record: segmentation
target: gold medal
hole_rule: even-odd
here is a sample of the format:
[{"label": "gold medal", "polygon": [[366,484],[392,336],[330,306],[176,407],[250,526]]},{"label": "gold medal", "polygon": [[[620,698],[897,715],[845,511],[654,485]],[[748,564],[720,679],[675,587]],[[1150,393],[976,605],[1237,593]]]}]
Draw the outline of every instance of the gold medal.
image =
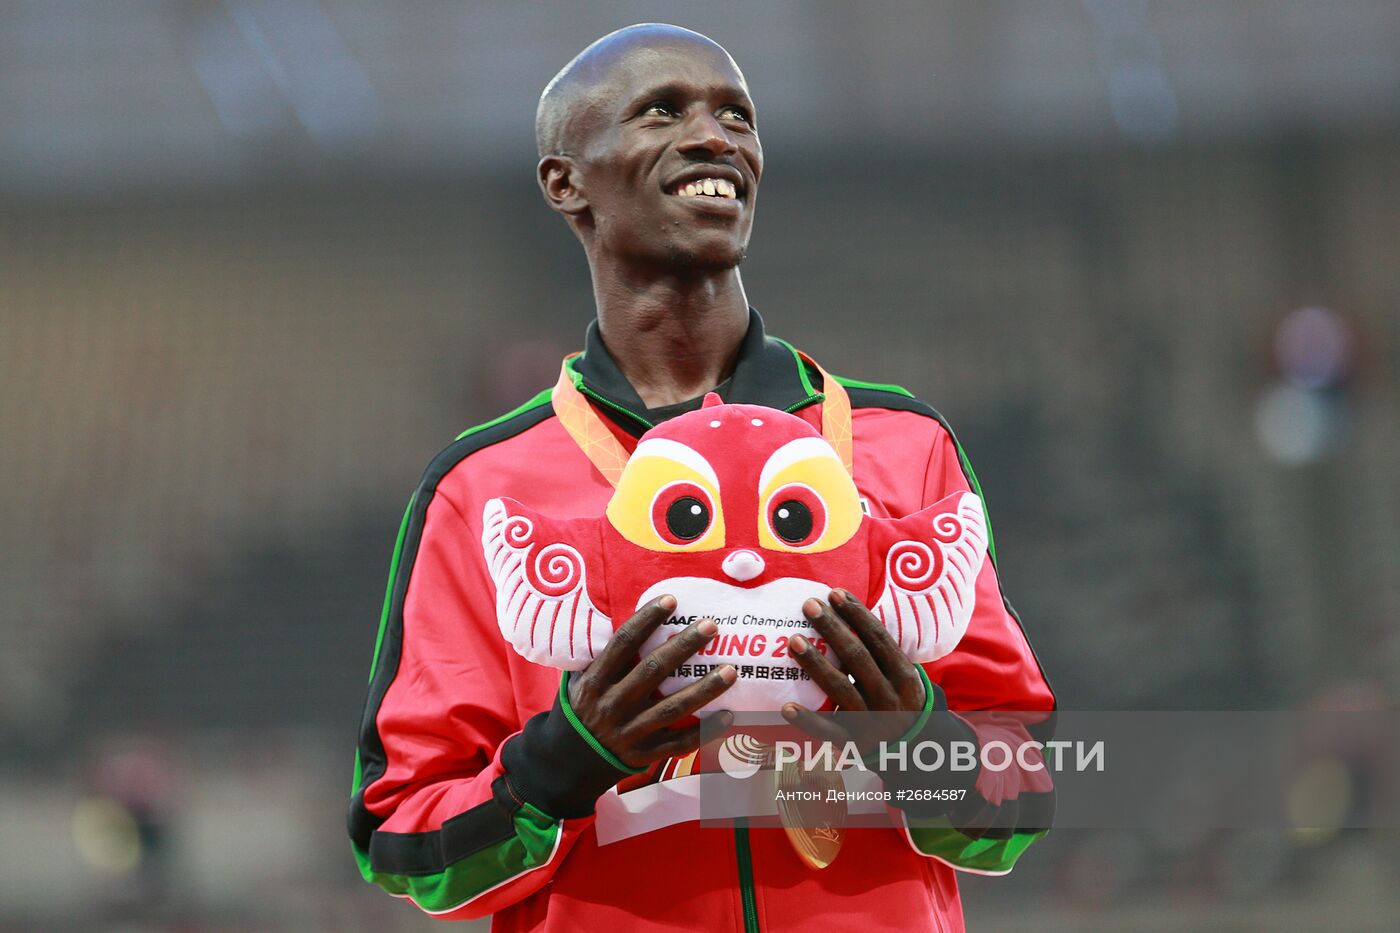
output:
[{"label": "gold medal", "polygon": [[776,800],[779,816],[789,840],[800,859],[812,869],[824,869],[834,861],[842,846],[848,810],[844,795],[845,786],[840,773],[818,766],[805,770],[796,762],[785,762],[775,773]]}]

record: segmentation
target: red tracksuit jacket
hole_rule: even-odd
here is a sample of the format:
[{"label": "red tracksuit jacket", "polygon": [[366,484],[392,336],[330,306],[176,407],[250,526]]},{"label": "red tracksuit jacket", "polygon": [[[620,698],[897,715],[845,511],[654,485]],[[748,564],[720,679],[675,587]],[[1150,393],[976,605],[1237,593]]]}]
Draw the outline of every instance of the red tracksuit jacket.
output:
[{"label": "red tracksuit jacket", "polygon": [[[892,828],[849,828],[840,858],[822,872],[803,866],[780,829],[702,827],[655,795],[664,766],[632,776],[560,706],[560,672],[528,662],[508,647],[495,620],[493,585],[480,547],[483,504],[493,496],[510,496],[553,516],[600,514],[613,492],[555,418],[547,391],[520,408],[463,434],[431,463],[406,511],[395,548],[358,745],[348,829],[363,877],[434,915],[463,919],[493,914],[495,931],[798,930],[963,930],[955,869],[1000,874],[1050,825],[1054,795],[1046,772],[977,774],[970,800],[944,819]],[[901,389],[835,377],[846,387],[852,403],[855,483],[874,515],[905,515],[977,483],[951,431],[936,412]],[[994,545],[977,582],[976,608],[964,638],[952,653],[926,666],[937,708],[929,727],[967,729],[955,712],[977,710],[1047,711],[1028,731],[1041,742],[1052,735],[1054,697],[1018,621],[999,590]],[[821,380],[786,343],[766,337],[755,312],[724,399],[793,411],[820,429]],[[577,384],[629,450],[648,426],[644,407],[603,344],[593,323],[584,355],[570,363]],[[595,803],[592,789],[627,779]],[[986,828],[988,814],[1002,814],[1001,829]],[[1025,737],[1020,725],[1009,725],[1007,738]]]}]

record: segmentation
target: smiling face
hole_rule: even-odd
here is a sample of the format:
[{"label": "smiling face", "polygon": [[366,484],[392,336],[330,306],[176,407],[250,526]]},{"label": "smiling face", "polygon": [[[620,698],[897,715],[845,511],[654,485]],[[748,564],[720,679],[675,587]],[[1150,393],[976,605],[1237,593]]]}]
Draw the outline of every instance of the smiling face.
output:
[{"label": "smiling face", "polygon": [[742,75],[724,49],[702,36],[672,27],[637,27],[607,38],[592,46],[559,78],[573,82],[557,103],[562,112],[541,136],[541,149],[564,150],[545,154],[540,163],[540,182],[552,206],[569,216],[589,252],[631,264],[653,265],[677,272],[733,268],[742,260],[751,234],[754,206],[763,163],[754,110]]}]

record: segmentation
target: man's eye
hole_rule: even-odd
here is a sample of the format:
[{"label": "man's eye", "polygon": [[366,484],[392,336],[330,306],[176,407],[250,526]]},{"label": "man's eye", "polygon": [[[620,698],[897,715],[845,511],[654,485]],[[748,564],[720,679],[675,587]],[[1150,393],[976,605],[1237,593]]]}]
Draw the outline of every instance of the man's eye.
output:
[{"label": "man's eye", "polygon": [[749,114],[742,108],[735,106],[725,107],[721,112],[722,115],[731,118],[736,118],[746,123],[751,122]]},{"label": "man's eye", "polygon": [[643,112],[646,115],[658,115],[673,116],[676,112],[674,107],[670,104],[664,101],[657,101],[648,105]]}]

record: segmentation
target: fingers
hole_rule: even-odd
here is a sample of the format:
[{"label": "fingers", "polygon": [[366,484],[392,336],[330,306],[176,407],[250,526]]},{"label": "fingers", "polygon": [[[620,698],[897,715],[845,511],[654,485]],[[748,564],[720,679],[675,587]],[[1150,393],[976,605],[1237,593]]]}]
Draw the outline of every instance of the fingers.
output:
[{"label": "fingers", "polygon": [[839,671],[801,635],[788,636],[788,652],[807,673],[816,684],[840,707],[847,710],[865,710],[867,706],[862,697],[845,673]]},{"label": "fingers", "polygon": [[682,729],[663,731],[657,738],[642,745],[638,748],[639,753],[652,761],[684,755],[700,747],[702,743],[701,724],[696,723]]},{"label": "fingers", "polygon": [[848,732],[834,721],[831,716],[816,713],[796,703],[787,703],[782,709],[783,717],[808,734],[820,740],[843,746],[850,738]]},{"label": "fingers", "polygon": [[649,731],[663,728],[692,714],[725,692],[736,682],[738,674],[733,665],[721,665],[695,682],[672,694],[659,700],[637,718],[636,727],[641,731]]},{"label": "fingers", "polygon": [[615,630],[602,651],[589,667],[590,673],[596,670],[599,677],[609,683],[615,682],[624,672],[633,666],[631,662],[647,639],[676,609],[677,603],[673,596],[665,594],[647,603],[625,622]]},{"label": "fingers", "polygon": [[896,705],[898,698],[888,679],[862,641],[847,624],[835,615],[830,606],[816,599],[807,599],[803,606],[804,615],[823,636],[840,659],[845,670],[853,676],[869,708],[886,709]]},{"label": "fingers", "polygon": [[854,630],[896,692],[903,698],[913,697],[918,705],[922,706],[923,684],[914,663],[906,656],[885,625],[852,594],[845,590],[832,590],[829,604]]},{"label": "fingers", "polygon": [[701,619],[670,638],[651,652],[626,674],[617,687],[624,702],[635,703],[650,695],[664,679],[673,674],[676,668],[708,643],[718,633],[718,628],[712,619]]},{"label": "fingers", "polygon": [[868,609],[862,605],[856,597],[848,591],[837,589],[830,593],[830,606],[858,635],[882,670],[888,675],[904,664],[911,664],[883,622]]}]

